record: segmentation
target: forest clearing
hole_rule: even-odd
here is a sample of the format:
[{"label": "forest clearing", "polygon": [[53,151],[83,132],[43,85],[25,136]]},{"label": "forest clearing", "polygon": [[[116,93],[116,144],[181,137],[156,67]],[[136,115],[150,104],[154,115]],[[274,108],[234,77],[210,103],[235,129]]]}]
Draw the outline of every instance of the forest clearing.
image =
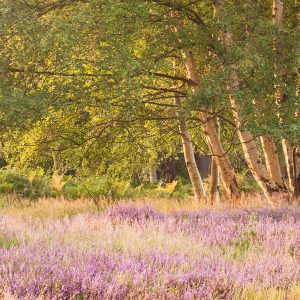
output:
[{"label": "forest clearing", "polygon": [[300,300],[300,51],[300,0],[0,0],[0,299],[120,299],[167,299]]}]

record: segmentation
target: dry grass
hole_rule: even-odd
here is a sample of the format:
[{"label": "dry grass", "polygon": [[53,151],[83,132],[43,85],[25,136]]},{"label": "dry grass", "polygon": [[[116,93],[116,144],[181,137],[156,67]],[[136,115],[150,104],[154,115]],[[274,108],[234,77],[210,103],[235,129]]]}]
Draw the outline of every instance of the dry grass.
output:
[{"label": "dry grass", "polygon": [[[97,210],[95,205],[92,200],[88,199],[82,199],[74,201],[75,200],[70,201],[62,198],[41,198],[37,201],[34,201],[26,199],[19,200],[9,204],[2,205],[1,214],[11,215],[18,217],[28,217],[51,218],[58,218],[66,216],[70,216],[78,214],[84,212],[92,212]],[[103,208],[107,206],[107,202],[103,204]],[[3,199],[0,200],[3,202]]]},{"label": "dry grass", "polygon": [[[228,206],[236,208],[241,208],[246,207],[251,208],[264,207],[269,206],[268,203],[262,195],[258,193],[254,194],[244,195],[239,202],[230,203],[222,201],[221,205],[210,207],[198,203],[191,197],[183,200],[160,198],[143,198],[139,199],[114,201],[102,199],[97,202],[97,207],[94,200],[86,198],[82,198],[77,200],[71,200],[63,198],[41,198],[36,201],[17,197],[18,196],[11,195],[0,198],[0,213],[16,216],[25,217],[56,218],[75,215],[84,212],[95,212],[98,210],[104,210],[119,203],[133,203],[138,206],[150,205],[156,209],[163,212],[169,212],[185,210],[191,211],[208,208],[221,210]],[[299,199],[294,202],[299,204]]]},{"label": "dry grass", "polygon": [[167,199],[160,199],[142,198],[138,200],[124,200],[120,201],[98,200],[98,208],[92,199],[87,199],[87,198],[75,200],[70,200],[62,198],[41,198],[37,201],[33,201],[28,199],[12,199],[2,198],[0,200],[2,205],[0,212],[4,214],[23,217],[57,218],[67,216],[75,215],[84,212],[95,212],[98,210],[104,210],[112,206],[123,203],[127,203],[128,204],[133,203],[137,206],[151,205],[156,209],[160,211],[167,212],[185,210],[192,211],[200,208],[205,208],[205,206],[199,206],[192,198],[183,200]]},{"label": "dry grass", "polygon": [[288,290],[280,290],[273,288],[257,290],[255,287],[250,287],[246,289],[244,289],[239,293],[237,294],[235,299],[233,300],[299,300],[300,298],[300,286],[296,286]]}]

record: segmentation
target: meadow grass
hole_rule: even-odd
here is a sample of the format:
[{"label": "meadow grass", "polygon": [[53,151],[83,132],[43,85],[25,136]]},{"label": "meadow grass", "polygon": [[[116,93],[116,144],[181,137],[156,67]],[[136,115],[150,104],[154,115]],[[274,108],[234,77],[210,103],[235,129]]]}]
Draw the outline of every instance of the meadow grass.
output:
[{"label": "meadow grass", "polygon": [[67,199],[63,197],[57,198],[41,198],[36,201],[24,198],[16,198],[13,196],[2,196],[0,199],[0,212],[10,215],[24,217],[55,218],[60,218],[66,216],[70,216],[85,212],[93,212],[102,211],[116,205],[133,203],[139,207],[146,205],[150,205],[159,211],[168,212],[186,210],[191,211],[199,209],[198,205],[192,198],[183,200],[162,198],[162,199],[141,198],[137,200],[126,199],[126,200],[113,201],[105,199],[97,200],[97,206],[94,200],[89,198],[83,198],[74,200],[72,199]]},{"label": "meadow grass", "polygon": [[257,288],[253,286],[251,287],[245,288],[241,290],[242,291],[236,293],[234,300],[299,300],[300,298],[300,286],[295,286],[288,290],[277,289],[273,288],[265,289],[257,289]]},{"label": "meadow grass", "polygon": [[142,198],[136,201],[125,200],[116,202],[100,200],[97,208],[93,200],[87,199],[74,200],[43,198],[35,202],[25,199],[8,199],[2,198],[0,208],[0,289],[3,289],[2,298],[9,299],[106,299],[256,299],[300,299],[299,235],[300,221],[300,211],[296,206],[275,209],[263,208],[260,202],[258,206],[246,207],[201,209],[190,199],[183,200]]},{"label": "meadow grass", "polygon": [[[25,217],[54,218],[60,218],[66,216],[70,216],[86,212],[93,212],[102,211],[111,207],[122,204],[133,204],[138,207],[150,205],[157,210],[167,213],[170,212],[186,210],[187,211],[194,211],[207,208],[208,207],[202,203],[200,204],[195,201],[193,197],[188,197],[184,199],[162,198],[141,197],[136,199],[124,199],[120,200],[98,199],[97,200],[89,198],[70,199],[63,197],[57,197],[53,198],[49,197],[42,197],[36,200],[33,200],[29,198],[19,197],[13,194],[7,195],[0,195],[0,213],[16,216]],[[225,209],[229,206],[237,209],[245,207],[252,208],[264,207],[268,204],[263,197],[258,193],[249,195],[245,195],[239,203],[234,203],[228,204],[221,203],[218,207],[214,206],[209,206],[208,208],[214,210],[221,210]]]}]

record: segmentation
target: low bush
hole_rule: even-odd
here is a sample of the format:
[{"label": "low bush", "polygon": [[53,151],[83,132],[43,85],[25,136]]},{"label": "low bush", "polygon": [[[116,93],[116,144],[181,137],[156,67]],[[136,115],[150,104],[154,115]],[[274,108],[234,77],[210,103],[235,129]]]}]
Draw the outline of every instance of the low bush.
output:
[{"label": "low bush", "polygon": [[[133,199],[146,197],[155,198],[172,198],[180,200],[192,196],[192,185],[183,178],[179,177],[171,183],[165,183],[161,181],[156,184],[150,183],[144,183],[139,185],[135,185],[129,180],[119,179],[107,176],[79,177],[81,176],[62,176],[55,173],[51,175],[44,173],[42,169],[38,169],[33,171],[21,172],[14,169],[0,169],[0,194],[13,194],[19,197],[24,197],[32,199],[36,199],[40,197],[64,197],[68,199],[90,198],[115,200],[124,199]],[[253,192],[259,189],[254,179],[248,174],[238,174],[238,179],[241,189],[246,192]]]},{"label": "low bush", "polygon": [[88,198],[117,200],[122,199],[132,199],[145,197],[158,198],[168,198],[183,199],[189,197],[192,193],[192,189],[190,184],[185,182],[183,178],[177,178],[173,183],[165,183],[161,181],[156,184],[151,183],[141,184],[137,186],[133,185],[130,180],[124,180],[102,176],[87,177],[83,178],[79,176],[74,177],[70,176],[61,176],[55,173],[51,176],[45,173],[40,169],[34,171],[22,172],[12,169],[2,169],[0,172],[0,194],[5,195],[12,194],[22,198],[38,199],[40,197],[63,197],[70,199]]},{"label": "low bush", "polygon": [[18,196],[30,198],[35,199],[44,196],[52,196],[54,192],[50,187],[48,183],[50,178],[44,174],[40,169],[34,172],[28,172],[26,175],[13,169],[2,169],[0,172],[0,194],[15,194]]}]

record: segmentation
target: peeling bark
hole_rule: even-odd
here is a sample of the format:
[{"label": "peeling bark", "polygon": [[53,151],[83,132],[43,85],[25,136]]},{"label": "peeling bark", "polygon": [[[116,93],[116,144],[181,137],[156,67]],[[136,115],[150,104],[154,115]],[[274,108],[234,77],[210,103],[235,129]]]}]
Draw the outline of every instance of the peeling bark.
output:
[{"label": "peeling bark", "polygon": [[275,143],[271,135],[265,135],[260,138],[265,158],[267,169],[273,182],[281,189],[287,192],[287,188],[286,187],[283,179],[279,161],[279,159]]},{"label": "peeling bark", "polygon": [[206,204],[206,195],[203,184],[202,179],[197,166],[194,154],[194,151],[189,130],[188,129],[187,125],[181,110],[181,100],[179,96],[175,96],[175,102],[177,106],[177,111],[179,122],[179,127],[184,154],[185,163],[187,168],[188,172],[193,188],[194,194],[196,199],[199,203],[204,200]]},{"label": "peeling bark", "polygon": [[[287,139],[282,139],[282,146],[287,170],[289,185],[289,191],[293,197],[297,195],[297,184],[295,176],[296,176],[295,161],[294,162],[293,150],[289,143]],[[283,24],[283,10],[284,8],[282,0],[273,0],[272,17],[273,24],[277,26],[280,30]],[[280,62],[280,43],[274,41],[274,50],[278,55],[278,61],[275,66],[276,72],[275,77],[279,78],[284,76],[284,68]],[[279,84],[274,85],[275,89],[275,98],[276,102],[279,107],[283,104],[284,95],[282,86]],[[280,122],[282,122],[281,116],[279,115]]]},{"label": "peeling bark", "polygon": [[[214,119],[212,118],[210,114],[203,112],[199,112],[199,118],[202,124],[203,130],[211,148],[212,153],[215,157],[217,163],[220,169],[223,185],[224,183],[225,194],[232,199],[237,199],[241,197],[241,193],[238,186],[236,178],[234,169],[226,155],[220,140],[217,128],[216,128]],[[196,92],[196,89],[199,84],[199,77],[198,72],[194,58],[192,52],[187,49],[184,53],[184,58],[188,76],[191,81],[191,88],[194,93]]]},{"label": "peeling bark", "polygon": [[[274,205],[272,198],[274,196],[279,195],[280,192],[283,192],[272,180],[268,173],[268,172],[263,163],[254,138],[251,132],[242,130],[241,117],[240,113],[241,111],[236,93],[239,91],[239,79],[237,74],[236,67],[233,62],[230,66],[230,75],[229,82],[230,100],[234,118],[236,126],[238,130],[238,135],[244,151],[245,158],[250,169],[254,177],[259,184],[263,191],[270,204]],[[225,32],[223,35],[223,40],[225,47],[229,48],[233,45],[232,37],[231,33]]]},{"label": "peeling bark", "polygon": [[211,168],[211,182],[209,200],[210,198],[210,203],[211,205],[215,205],[218,207],[220,204],[220,187],[219,168],[217,162],[215,158],[212,159]]},{"label": "peeling bark", "polygon": [[300,147],[291,147],[289,143],[286,139],[282,139],[282,145],[287,168],[288,179],[289,189],[293,196],[298,197],[296,196],[300,196]]},{"label": "peeling bark", "polygon": [[[210,200],[210,204],[213,205],[219,206],[220,204],[220,175],[219,168],[218,166],[216,157],[212,157],[211,164],[211,179],[210,194],[209,198]],[[218,118],[214,118],[215,122],[215,126],[217,130],[219,138],[220,140],[220,126]],[[210,149],[212,153],[211,145]],[[211,144],[208,141],[209,145]]]}]

